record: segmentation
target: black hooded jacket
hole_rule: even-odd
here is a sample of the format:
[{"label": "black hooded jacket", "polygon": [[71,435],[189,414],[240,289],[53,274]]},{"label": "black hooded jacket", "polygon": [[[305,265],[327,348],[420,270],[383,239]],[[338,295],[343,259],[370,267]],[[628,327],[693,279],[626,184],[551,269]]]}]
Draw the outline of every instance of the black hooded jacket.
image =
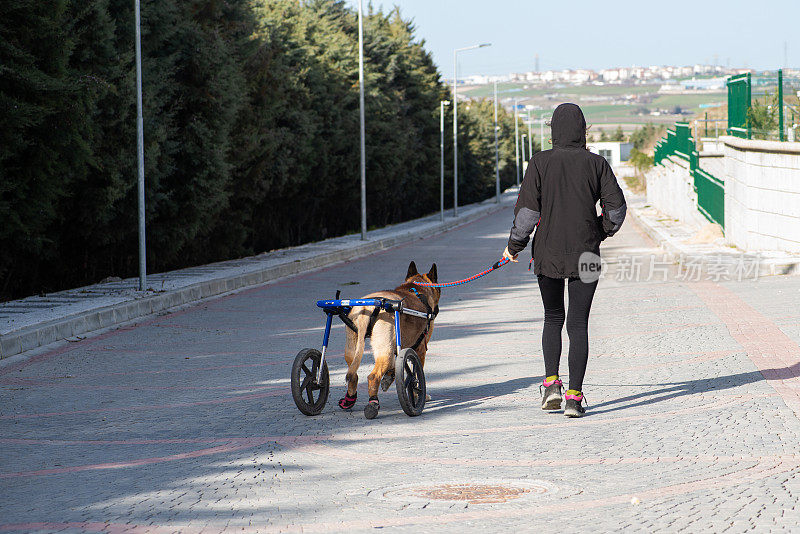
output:
[{"label": "black hooded jacket", "polygon": [[[626,202],[611,167],[604,158],[588,151],[586,147],[586,122],[581,110],[576,104],[561,104],[555,110],[551,121],[553,149],[535,153],[528,165],[515,208],[515,217],[508,244],[510,254],[517,254],[526,247],[532,232],[536,229],[533,246],[534,273],[554,278],[579,277],[578,265],[580,255],[586,251],[599,255],[599,245],[602,240],[618,231],[624,220],[626,212]],[[599,200],[602,208],[602,217],[597,216],[596,205]]]}]

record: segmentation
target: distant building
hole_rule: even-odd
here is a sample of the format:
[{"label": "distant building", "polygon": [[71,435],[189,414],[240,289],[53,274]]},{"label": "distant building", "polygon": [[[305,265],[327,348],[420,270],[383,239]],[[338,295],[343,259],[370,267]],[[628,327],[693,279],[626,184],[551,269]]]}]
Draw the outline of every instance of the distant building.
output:
[{"label": "distant building", "polygon": [[[587,69],[571,69],[542,71],[518,72],[502,76],[475,75],[459,79],[459,84],[472,85],[485,85],[494,82],[521,82],[536,86],[560,84],[589,85],[616,84],[631,85],[655,82],[661,80],[665,82],[662,92],[678,92],[686,90],[706,90],[710,88],[705,84],[712,84],[717,91],[720,81],[730,75],[749,71],[749,69],[735,69],[725,68],[715,65],[705,65],[697,64],[692,66],[637,66],[608,68],[598,71]],[[698,76],[716,75],[715,81],[692,80],[686,83],[695,86],[687,89],[682,79],[691,78]],[[788,75],[789,70],[785,69],[783,74]]]},{"label": "distant building", "polygon": [[603,141],[605,142],[595,142],[587,143],[588,149],[592,152],[605,158],[612,168],[618,167],[621,163],[629,160],[631,150],[633,145],[627,142]]}]

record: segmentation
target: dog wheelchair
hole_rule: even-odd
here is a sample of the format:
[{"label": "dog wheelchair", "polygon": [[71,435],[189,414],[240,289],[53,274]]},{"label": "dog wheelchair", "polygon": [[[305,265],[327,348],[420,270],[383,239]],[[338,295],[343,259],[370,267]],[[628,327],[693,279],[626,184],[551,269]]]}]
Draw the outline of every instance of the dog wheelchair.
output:
[{"label": "dog wheelchair", "polygon": [[317,306],[323,310],[327,317],[321,352],[315,349],[307,348],[300,351],[295,358],[291,373],[291,388],[294,401],[300,411],[307,416],[318,415],[324,409],[329,393],[330,383],[325,353],[328,345],[333,317],[338,316],[346,325],[350,320],[347,316],[353,307],[374,307],[376,311],[381,310],[394,313],[396,353],[394,370],[396,390],[401,407],[408,416],[417,416],[422,413],[426,400],[426,383],[421,360],[413,348],[401,348],[400,313],[431,320],[432,314],[405,307],[402,301],[385,298],[339,299],[340,292],[338,290],[334,300],[317,300]]}]

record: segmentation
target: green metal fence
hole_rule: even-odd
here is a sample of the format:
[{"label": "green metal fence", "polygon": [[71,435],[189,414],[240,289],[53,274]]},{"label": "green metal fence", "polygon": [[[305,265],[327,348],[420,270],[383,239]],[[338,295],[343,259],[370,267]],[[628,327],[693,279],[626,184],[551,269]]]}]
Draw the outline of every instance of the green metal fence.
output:
[{"label": "green metal fence", "polygon": [[728,135],[749,139],[785,141],[795,137],[796,120],[800,114],[797,96],[800,89],[800,78],[793,76],[785,76],[783,70],[779,69],[777,73],[765,72],[752,75],[748,73],[734,76],[728,79]]},{"label": "green metal fence", "polygon": [[666,136],[657,143],[654,149],[654,164],[663,164],[663,160],[673,156],[683,159],[689,163],[689,170],[697,196],[698,210],[710,221],[718,224],[724,228],[724,181],[712,175],[701,168],[699,164],[699,156],[694,139],[691,134],[690,124],[683,122],[675,123],[675,129],[668,131]]},{"label": "green metal fence", "polygon": [[675,123],[675,130],[667,130],[667,135],[658,142],[654,148],[654,163],[659,164],[665,159],[671,156],[676,155],[688,161],[694,148],[694,140],[691,135],[691,128],[689,123],[681,122]]},{"label": "green metal fence", "polygon": [[747,139],[751,139],[751,132],[748,117],[748,111],[751,106],[751,73],[747,73],[739,75],[733,76],[727,80],[728,98],[728,125],[727,132],[729,135]]},{"label": "green metal fence", "polygon": [[701,168],[699,164],[699,155],[696,150],[691,153],[690,164],[690,173],[693,179],[694,187],[697,197],[698,210],[710,221],[718,224],[724,229],[724,181],[712,175]]},{"label": "green metal fence", "polygon": [[[786,122],[790,125],[789,132],[794,138],[795,128],[800,128],[800,78],[794,77],[785,78],[782,70],[777,70],[777,78],[766,73],[754,77],[749,73],[732,76],[727,80],[728,98],[728,135],[748,139],[754,138],[786,141]],[[689,123],[679,122],[654,146],[654,163],[658,165],[668,158],[675,156],[687,160],[697,196],[697,208],[708,220],[720,224],[724,229],[724,181],[712,175],[700,167],[700,160]],[[706,135],[708,135],[708,123],[706,118]],[[799,96],[796,101],[791,94]],[[785,94],[791,95],[787,100]]]}]

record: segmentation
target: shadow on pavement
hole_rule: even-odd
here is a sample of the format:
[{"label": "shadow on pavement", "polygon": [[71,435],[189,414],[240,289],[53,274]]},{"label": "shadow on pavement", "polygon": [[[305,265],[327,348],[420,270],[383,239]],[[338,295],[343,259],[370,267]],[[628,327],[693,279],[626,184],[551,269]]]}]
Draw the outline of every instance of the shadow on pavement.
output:
[{"label": "shadow on pavement", "polygon": [[[658,403],[690,395],[721,391],[767,380],[765,377],[780,379],[792,378],[800,376],[800,361],[792,366],[781,368],[767,369],[763,371],[754,371],[712,378],[692,380],[683,382],[656,384],[642,384],[640,385],[662,386],[658,389],[650,390],[642,393],[631,395],[593,405],[591,410],[587,411],[587,415],[594,415]],[[608,408],[598,410],[604,407]]]}]

